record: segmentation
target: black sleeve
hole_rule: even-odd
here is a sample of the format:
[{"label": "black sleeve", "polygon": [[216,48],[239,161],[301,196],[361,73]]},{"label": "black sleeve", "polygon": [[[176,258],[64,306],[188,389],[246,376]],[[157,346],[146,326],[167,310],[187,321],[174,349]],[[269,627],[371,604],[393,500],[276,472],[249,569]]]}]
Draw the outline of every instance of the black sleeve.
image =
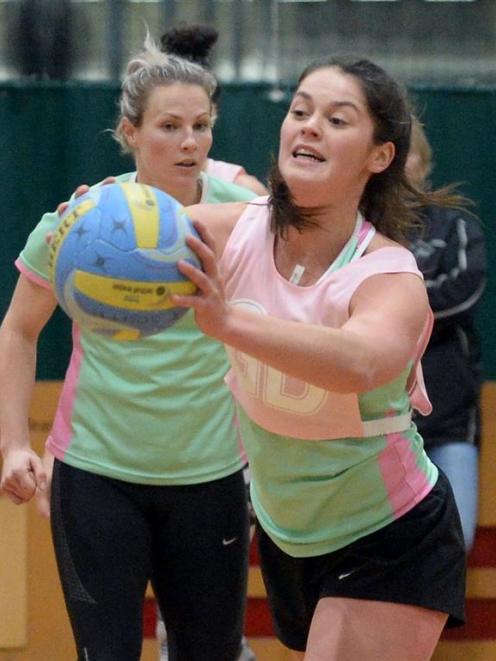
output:
[{"label": "black sleeve", "polygon": [[430,304],[437,322],[459,323],[472,318],[474,314],[474,309],[484,290],[486,279],[486,256],[484,236],[480,225],[477,219],[452,210],[445,222],[450,223],[443,238],[445,245],[438,253],[438,259],[434,262],[435,269],[424,274]]}]

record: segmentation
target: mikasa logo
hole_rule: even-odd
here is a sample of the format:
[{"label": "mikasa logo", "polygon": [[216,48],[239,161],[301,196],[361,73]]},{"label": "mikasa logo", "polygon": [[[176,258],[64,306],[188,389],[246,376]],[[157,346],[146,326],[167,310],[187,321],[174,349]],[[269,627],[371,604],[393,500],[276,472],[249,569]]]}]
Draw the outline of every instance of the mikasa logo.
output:
[{"label": "mikasa logo", "polygon": [[131,286],[118,282],[114,282],[112,286],[114,290],[124,291],[135,294],[145,294],[149,293],[150,294],[155,292],[155,288],[151,287],[141,286]]}]

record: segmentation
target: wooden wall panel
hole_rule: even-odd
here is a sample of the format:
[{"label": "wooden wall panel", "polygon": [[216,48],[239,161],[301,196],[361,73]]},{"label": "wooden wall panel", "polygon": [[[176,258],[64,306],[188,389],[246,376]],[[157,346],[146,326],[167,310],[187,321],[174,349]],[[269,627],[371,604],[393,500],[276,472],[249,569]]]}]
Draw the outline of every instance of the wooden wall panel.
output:
[{"label": "wooden wall panel", "polygon": [[[0,498],[0,579],[2,587],[0,594],[0,661],[66,661],[75,657],[72,638],[58,580],[51,542],[48,522],[40,517],[32,503],[25,507],[16,507]],[[483,397],[484,431],[481,458],[481,485],[479,526],[474,550],[470,558],[468,580],[468,623],[464,628],[445,633],[434,656],[434,661],[494,661],[496,657],[496,483],[494,476],[496,457],[496,382],[489,382],[484,386]],[[289,652],[274,638],[256,553],[253,547],[249,583],[248,608],[246,632],[259,661],[290,661]],[[56,380],[36,384],[30,422],[34,445],[40,452],[50,426],[61,384]],[[149,591],[145,607],[145,636],[142,661],[157,661],[157,646],[154,638],[155,610],[153,596]]]},{"label": "wooden wall panel", "polygon": [[0,608],[0,648],[10,649],[26,645],[27,637],[27,509],[18,507],[5,497],[0,496]]}]

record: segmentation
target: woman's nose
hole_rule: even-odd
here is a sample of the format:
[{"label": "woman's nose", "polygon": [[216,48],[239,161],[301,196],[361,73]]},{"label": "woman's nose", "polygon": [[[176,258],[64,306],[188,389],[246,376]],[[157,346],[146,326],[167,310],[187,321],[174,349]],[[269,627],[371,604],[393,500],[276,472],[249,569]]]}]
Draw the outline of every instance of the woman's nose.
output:
[{"label": "woman's nose", "polygon": [[185,151],[191,151],[197,148],[197,142],[193,132],[188,130],[185,135],[181,144],[181,148]]},{"label": "woman's nose", "polygon": [[319,122],[316,117],[312,115],[306,119],[302,126],[301,130],[304,135],[312,135],[319,136],[321,131]]}]

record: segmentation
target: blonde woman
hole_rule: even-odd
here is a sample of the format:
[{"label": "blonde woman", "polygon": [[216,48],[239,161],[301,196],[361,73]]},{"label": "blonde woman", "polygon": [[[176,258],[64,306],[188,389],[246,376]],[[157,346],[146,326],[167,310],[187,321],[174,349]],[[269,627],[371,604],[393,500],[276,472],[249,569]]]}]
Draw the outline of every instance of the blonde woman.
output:
[{"label": "blonde woman", "polygon": [[[232,398],[223,381],[228,364],[223,346],[200,332],[190,313],[167,331],[134,343],[119,343],[74,326],[72,355],[47,449],[55,458],[51,491],[51,521],[59,571],[79,659],[105,661],[139,661],[142,643],[143,601],[149,579],[166,619],[172,661],[237,661],[243,632],[248,554],[248,517],[243,471],[245,456],[241,453]],[[162,53],[148,40],[144,51],[131,59],[123,82],[116,138],[134,157],[136,170],[117,177],[117,181],[136,181],[162,189],[184,204],[252,199],[252,192],[201,172],[212,143],[214,76],[200,66]],[[48,277],[46,234],[58,223],[57,213],[46,214],[33,231],[17,262],[21,275],[0,331],[0,423],[3,460],[2,489],[17,504],[28,501],[38,489],[47,494],[49,477],[29,443],[28,408],[34,381],[37,337],[57,305]]]}]

